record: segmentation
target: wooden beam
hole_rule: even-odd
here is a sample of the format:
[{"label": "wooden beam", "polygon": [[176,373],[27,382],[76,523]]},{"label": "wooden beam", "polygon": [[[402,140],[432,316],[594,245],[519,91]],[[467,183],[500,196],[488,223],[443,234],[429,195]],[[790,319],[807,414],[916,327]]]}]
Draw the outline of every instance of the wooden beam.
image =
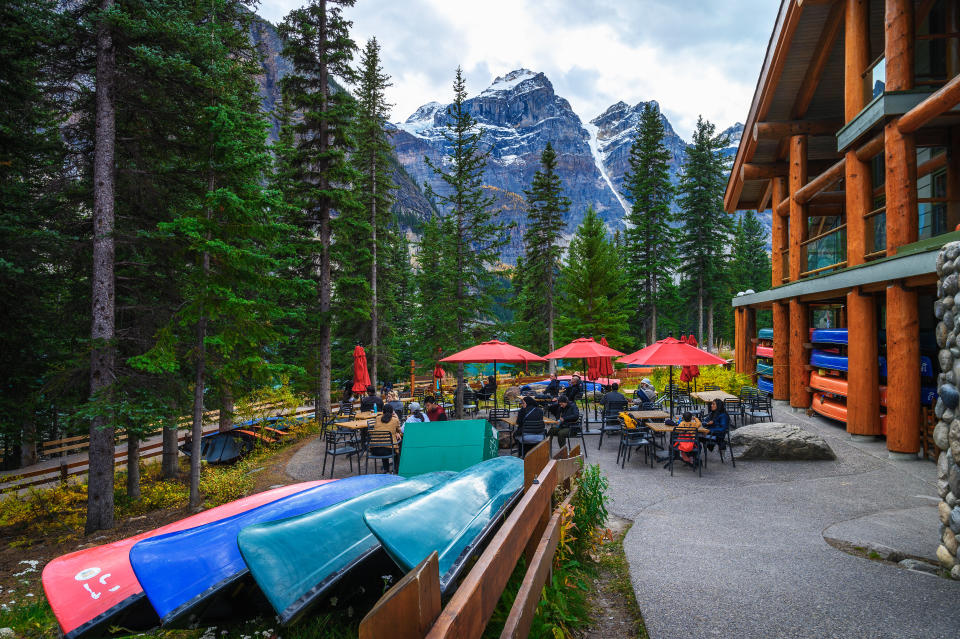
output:
[{"label": "wooden beam", "polygon": [[921,0],[916,7],[915,16],[915,27],[919,29],[928,16],[936,0]]},{"label": "wooden beam", "polygon": [[843,2],[835,2],[831,8],[825,22],[818,41],[814,49],[814,54],[808,65],[796,98],[792,112],[792,117],[796,119],[803,117],[807,111],[818,87],[824,70],[842,26],[845,12],[845,6]]},{"label": "wooden beam", "polygon": [[765,140],[778,140],[795,135],[805,134],[813,136],[825,136],[834,135],[844,124],[835,120],[794,120],[790,121],[758,122],[753,126],[752,135],[754,141]]},{"label": "wooden beam", "polygon": [[821,191],[812,197],[809,202],[811,205],[826,204],[846,204],[846,195],[844,191]]},{"label": "wooden beam", "polygon": [[790,324],[789,341],[790,375],[790,405],[795,408],[805,409],[810,407],[811,395],[806,389],[809,383],[809,375],[804,367],[808,364],[809,353],[803,346],[809,339],[809,328],[808,305],[792,298],[789,303]]},{"label": "wooden beam", "polygon": [[922,164],[918,165],[917,170],[917,175],[918,179],[942,168],[948,166],[948,157],[949,153],[944,152],[928,160]]},{"label": "wooden beam", "polygon": [[790,191],[789,228],[789,246],[790,250],[789,265],[789,276],[791,281],[799,280],[804,260],[802,259],[805,252],[801,246],[806,234],[807,219],[805,206],[794,195],[807,183],[807,136],[800,135],[790,138],[790,164],[789,187]]},{"label": "wooden beam", "polygon": [[774,387],[773,399],[778,400],[788,400],[790,396],[790,379],[791,371],[789,363],[789,347],[790,325],[789,307],[787,303],[781,302],[774,302],[772,308],[774,337],[773,344],[774,355],[773,359],[774,373],[773,381]]},{"label": "wooden beam", "polygon": [[848,331],[848,383],[847,404],[848,412],[847,431],[852,434],[861,435],[880,435],[880,412],[878,350],[878,330],[876,306],[873,295],[864,295],[857,288],[847,293],[847,325],[853,329]]},{"label": "wooden beam", "polygon": [[885,32],[885,54],[886,76],[885,91],[901,91],[914,89],[914,36],[915,28],[913,14],[914,0],[885,0],[884,28]]},{"label": "wooden beam", "polygon": [[[782,250],[789,246],[788,241],[786,219],[776,209],[772,216],[771,253],[772,275],[772,287],[782,286],[783,278],[786,274],[783,268]],[[772,202],[780,202],[786,198],[786,181],[782,178],[773,178],[771,182]]]},{"label": "wooden beam", "polygon": [[855,118],[866,105],[866,93],[862,76],[868,65],[870,56],[869,35],[869,0],[844,0],[846,7],[845,27],[844,84],[844,107],[845,121],[849,122]]},{"label": "wooden beam", "polygon": [[793,193],[792,197],[798,204],[807,204],[813,196],[823,191],[829,186],[835,183],[844,177],[844,168],[846,159],[844,158],[834,164],[825,171]]},{"label": "wooden beam", "polygon": [[754,180],[764,180],[776,177],[785,177],[788,173],[788,165],[784,162],[776,162],[778,163],[766,164],[745,163],[741,167],[741,178],[743,181]]},{"label": "wooden beam", "polygon": [[867,161],[884,151],[884,132],[880,131],[877,135],[859,148],[856,151],[857,158],[862,161]]},{"label": "wooden beam", "polygon": [[759,211],[765,211],[769,206],[771,200],[773,188],[773,182],[771,179],[767,184],[763,193],[758,201],[756,209]]},{"label": "wooden beam", "polygon": [[904,134],[900,132],[895,121],[890,121],[885,128],[885,165],[886,175],[884,188],[886,197],[886,248],[888,256],[895,254],[898,247],[918,241],[917,191],[916,187],[917,175],[916,148],[912,134]]},{"label": "wooden beam", "polygon": [[844,168],[845,178],[845,204],[848,225],[847,236],[847,258],[849,267],[864,263],[868,244],[868,224],[865,216],[872,208],[872,178],[869,164],[859,159],[855,150],[849,150],[847,154]]},{"label": "wooden beam", "polygon": [[960,101],[960,74],[951,79],[948,83],[911,109],[898,120],[898,128],[901,133],[913,133],[935,118],[956,106]]},{"label": "wooden beam", "polygon": [[920,362],[918,308],[917,291],[907,290],[896,283],[886,288],[887,316],[887,387],[897,391],[887,394],[887,414],[886,421],[888,450],[900,453],[915,453],[919,451],[920,445],[918,421],[920,412]]}]

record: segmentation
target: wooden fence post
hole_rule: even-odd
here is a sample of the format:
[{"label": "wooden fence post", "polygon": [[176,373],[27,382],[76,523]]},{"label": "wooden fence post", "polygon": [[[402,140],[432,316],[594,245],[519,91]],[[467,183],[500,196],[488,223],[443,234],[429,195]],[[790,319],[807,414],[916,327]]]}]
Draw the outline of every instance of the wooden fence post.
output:
[{"label": "wooden fence post", "polygon": [[395,639],[420,639],[425,636],[441,612],[441,597],[439,579],[438,552],[434,552],[389,589],[361,621],[359,628],[359,639],[378,639],[384,637]]}]

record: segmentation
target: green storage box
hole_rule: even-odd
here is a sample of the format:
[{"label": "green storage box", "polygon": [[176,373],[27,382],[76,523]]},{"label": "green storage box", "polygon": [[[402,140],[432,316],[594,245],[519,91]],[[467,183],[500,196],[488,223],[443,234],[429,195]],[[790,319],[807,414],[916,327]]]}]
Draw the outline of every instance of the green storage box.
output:
[{"label": "green storage box", "polygon": [[445,421],[407,424],[404,429],[399,468],[399,475],[410,477],[429,472],[446,470],[459,472],[479,462],[498,456],[498,436],[491,423],[485,420],[453,420]]}]

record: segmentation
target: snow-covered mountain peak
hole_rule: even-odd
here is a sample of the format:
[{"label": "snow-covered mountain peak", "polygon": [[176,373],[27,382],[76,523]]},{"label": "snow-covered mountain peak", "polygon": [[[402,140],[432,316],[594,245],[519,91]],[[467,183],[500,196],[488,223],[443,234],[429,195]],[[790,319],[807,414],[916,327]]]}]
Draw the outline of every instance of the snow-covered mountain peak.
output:
[{"label": "snow-covered mountain peak", "polygon": [[497,77],[492,84],[479,94],[482,97],[496,96],[521,89],[526,91],[541,88],[548,88],[552,90],[552,85],[543,73],[533,71],[523,68],[509,72],[504,76]]}]

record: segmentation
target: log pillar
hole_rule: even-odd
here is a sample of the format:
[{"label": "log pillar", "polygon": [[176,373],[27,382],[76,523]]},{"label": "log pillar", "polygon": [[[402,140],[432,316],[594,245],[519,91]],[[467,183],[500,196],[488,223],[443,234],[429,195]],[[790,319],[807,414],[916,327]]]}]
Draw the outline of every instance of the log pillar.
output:
[{"label": "log pillar", "polygon": [[744,372],[752,377],[756,383],[756,360],[757,362],[755,343],[753,340],[757,337],[756,316],[756,310],[751,307],[745,307],[743,321],[745,334],[747,338],[746,341],[748,345],[745,351]]},{"label": "log pillar", "polygon": [[808,361],[808,352],[803,345],[809,341],[809,312],[808,305],[795,298],[789,301],[790,326],[789,339],[790,396],[790,403],[792,407],[805,409],[811,406],[811,393],[807,390],[809,380],[806,368]]},{"label": "log pillar", "polygon": [[[846,0],[845,35],[845,64],[844,77],[845,93],[844,104],[845,122],[851,122],[866,105],[866,93],[862,74],[869,64],[870,53],[869,40],[869,0]],[[872,251],[872,247],[867,248],[867,221],[863,217],[872,209],[872,183],[869,164],[858,159],[855,149],[849,149],[845,156],[845,209],[847,225],[847,257],[848,267],[863,263],[865,254]]]},{"label": "log pillar", "polygon": [[787,218],[778,212],[778,205],[787,195],[786,182],[785,178],[772,178],[771,199],[772,223],[771,246],[772,286],[776,287],[783,284],[784,277],[788,276],[788,269],[784,268],[783,252],[789,245]]},{"label": "log pillar", "polygon": [[880,421],[878,327],[875,301],[873,295],[863,294],[858,287],[847,294],[848,336],[848,356],[847,431],[852,434],[861,435],[881,435]]},{"label": "log pillar", "polygon": [[886,400],[887,408],[886,426],[888,450],[893,453],[916,454],[920,448],[920,391],[920,357],[918,327],[918,303],[916,291],[904,289],[900,284],[892,284],[886,288],[887,310],[887,383],[888,391]]},{"label": "log pillar", "polygon": [[774,339],[773,340],[774,391],[773,398],[777,400],[790,400],[790,368],[789,364],[790,322],[789,307],[787,303],[779,302],[774,302],[772,306]]},{"label": "log pillar", "polygon": [[735,349],[734,358],[735,368],[738,373],[745,373],[746,351],[749,347],[748,343],[749,341],[745,331],[745,318],[744,307],[736,307],[734,316],[735,322]]},{"label": "log pillar", "polygon": [[805,251],[801,244],[806,237],[807,215],[807,205],[798,203],[793,195],[807,183],[807,144],[808,140],[806,135],[798,135],[790,138],[789,151],[789,183],[790,197],[789,220],[789,275],[790,281],[798,281],[805,266]]}]

